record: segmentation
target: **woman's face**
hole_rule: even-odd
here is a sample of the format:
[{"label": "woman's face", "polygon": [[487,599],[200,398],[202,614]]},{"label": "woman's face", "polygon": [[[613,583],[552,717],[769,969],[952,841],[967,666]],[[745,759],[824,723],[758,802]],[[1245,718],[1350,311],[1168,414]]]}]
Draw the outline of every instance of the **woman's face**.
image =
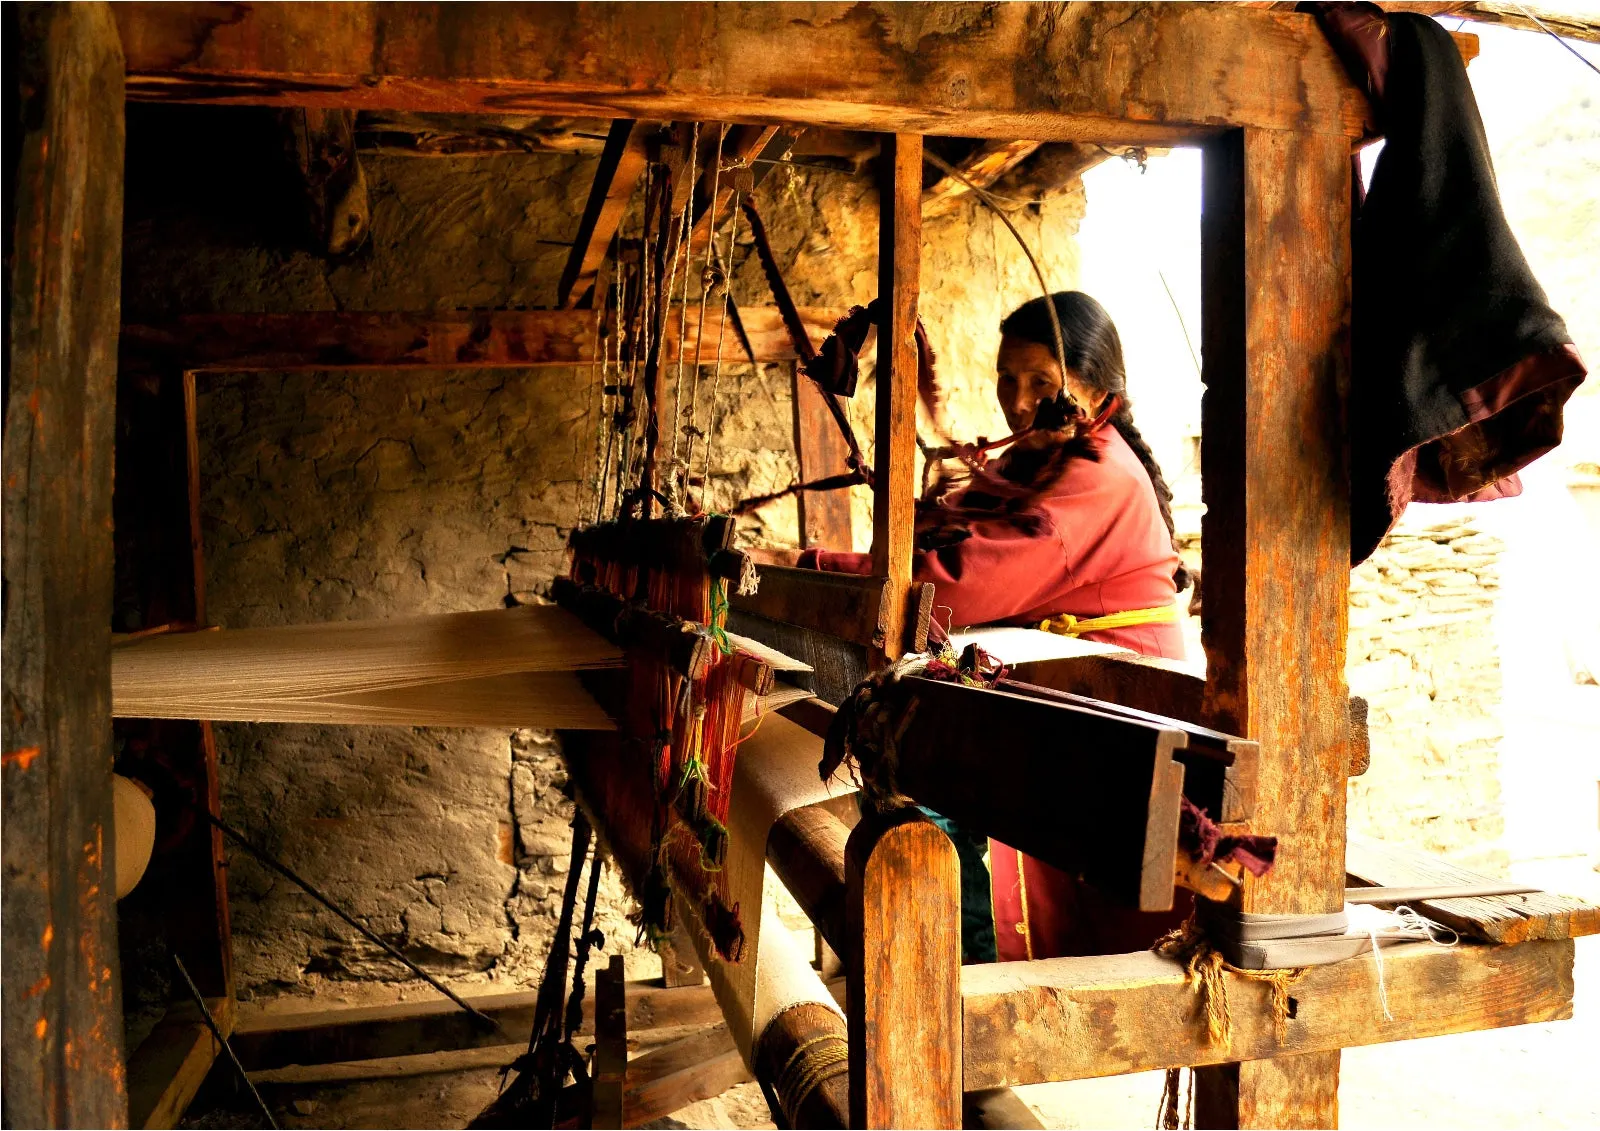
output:
[{"label": "woman's face", "polygon": [[1093,414],[1104,399],[1103,393],[1082,381],[1075,371],[1068,368],[1065,374],[1047,347],[1039,343],[1003,336],[998,354],[996,394],[1008,425],[1014,433],[1032,426],[1038,405],[1054,398],[1065,383],[1069,393],[1086,412]]}]

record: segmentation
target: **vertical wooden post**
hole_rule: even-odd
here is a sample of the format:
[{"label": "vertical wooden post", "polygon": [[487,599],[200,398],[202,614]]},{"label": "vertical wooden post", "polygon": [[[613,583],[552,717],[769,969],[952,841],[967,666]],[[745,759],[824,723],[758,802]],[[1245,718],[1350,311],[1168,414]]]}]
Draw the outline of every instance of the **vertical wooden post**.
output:
[{"label": "vertical wooden post", "polygon": [[109,656],[112,585],[111,497],[116,355],[120,316],[125,66],[117,29],[107,4],[23,4],[6,12],[7,31],[18,45],[19,66],[5,78],[20,87],[8,153],[14,240],[8,248],[6,309],[10,320],[3,426],[3,516],[5,745],[3,759],[3,1043],[4,1121],[9,1126],[126,1126],[126,1109],[114,891]]},{"label": "vertical wooden post", "polygon": [[[811,379],[802,374],[798,363],[791,363],[791,379],[794,413],[795,452],[798,458],[798,478],[802,482],[845,472],[849,450],[828,409],[822,393]],[[853,549],[853,528],[849,490],[802,492],[798,497],[800,545],[847,552]]]},{"label": "vertical wooden post", "polygon": [[619,1128],[623,1126],[623,1098],[627,1060],[626,988],[623,956],[612,955],[607,968],[597,974],[595,993],[595,1052],[591,1127],[596,1128]]},{"label": "vertical wooden post", "polygon": [[[1260,741],[1260,772],[1252,830],[1280,837],[1278,864],[1266,878],[1246,883],[1245,911],[1310,915],[1339,909],[1343,887],[1348,715],[1343,677],[1347,624],[1349,487],[1342,421],[1347,379],[1342,345],[1349,313],[1348,146],[1337,135],[1244,129],[1210,143],[1205,153],[1202,238],[1205,384],[1202,445],[1204,586],[1203,638],[1209,667],[1205,706],[1211,723]],[[1228,1065],[1202,1072],[1196,1112],[1204,1127],[1333,1127],[1337,1120],[1338,1052]]]},{"label": "vertical wooden post", "polygon": [[885,135],[879,162],[879,298],[887,309],[878,340],[875,419],[873,573],[890,579],[891,598],[881,659],[896,659],[905,649],[908,624],[913,624],[911,569],[916,491],[916,394],[917,352],[915,329],[920,286],[922,139],[919,135]]},{"label": "vertical wooden post", "polygon": [[866,817],[852,832],[846,849],[847,931],[850,953],[846,955],[851,1127],[863,1128],[952,1128],[962,1126],[962,1012],[960,994],[960,885],[957,852],[947,836],[915,808]]}]

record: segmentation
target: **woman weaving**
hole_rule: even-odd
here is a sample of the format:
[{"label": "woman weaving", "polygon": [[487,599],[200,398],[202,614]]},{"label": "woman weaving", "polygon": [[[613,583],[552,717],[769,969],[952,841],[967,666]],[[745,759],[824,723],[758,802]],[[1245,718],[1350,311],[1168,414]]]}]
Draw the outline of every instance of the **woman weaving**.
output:
[{"label": "woman weaving", "polygon": [[[1120,338],[1112,320],[1096,300],[1077,291],[1052,295],[1064,358],[1056,355],[1056,330],[1043,297],[1025,304],[1002,321],[996,392],[1008,424],[1020,437],[1006,453],[949,496],[919,505],[913,580],[934,584],[936,620],[956,626],[1001,624],[1038,627],[1129,648],[1144,655],[1180,659],[1184,653],[1175,597],[1188,583],[1174,548],[1169,489],[1130,412]],[[962,851],[964,950],[969,961],[1119,952],[1146,948],[1175,919],[1106,907],[1095,892],[1072,877],[992,840],[994,934],[990,934],[981,841],[934,814]],[[807,549],[796,564],[824,570],[869,574],[871,555]],[[1063,390],[1080,409],[1074,418],[1057,410]]]}]

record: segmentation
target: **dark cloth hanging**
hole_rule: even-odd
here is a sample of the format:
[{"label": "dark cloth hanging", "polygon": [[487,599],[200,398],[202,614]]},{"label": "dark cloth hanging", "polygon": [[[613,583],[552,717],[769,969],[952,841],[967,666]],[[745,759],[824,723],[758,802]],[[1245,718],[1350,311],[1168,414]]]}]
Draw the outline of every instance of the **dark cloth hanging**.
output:
[{"label": "dark cloth hanging", "polygon": [[1383,12],[1370,4],[1309,4],[1357,81],[1372,96],[1386,141],[1355,223],[1350,414],[1353,564],[1370,555],[1409,502],[1481,501],[1520,494],[1516,472],[1562,440],[1562,407],[1587,374],[1565,324],[1549,306],[1504,217],[1483,126],[1460,54],[1447,31],[1427,16]]}]

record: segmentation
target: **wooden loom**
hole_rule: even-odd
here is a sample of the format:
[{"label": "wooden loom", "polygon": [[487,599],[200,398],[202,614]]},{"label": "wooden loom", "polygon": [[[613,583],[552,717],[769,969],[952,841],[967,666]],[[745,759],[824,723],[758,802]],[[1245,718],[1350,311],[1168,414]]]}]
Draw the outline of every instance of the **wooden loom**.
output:
[{"label": "wooden loom", "polygon": [[[109,816],[109,490],[112,447],[144,446],[131,499],[153,553],[189,567],[134,579],[151,623],[204,623],[192,434],[195,372],[219,368],[569,364],[580,357],[557,312],[471,316],[241,316],[123,336],[163,360],[152,369],[125,357],[121,381],[143,413],[118,437],[113,420],[123,98],[426,111],[506,108],[623,117],[608,177],[639,167],[630,122],[695,116],[763,128],[790,123],[884,130],[880,291],[891,313],[880,342],[872,579],[841,583],[770,570],[749,615],[805,631],[821,654],[845,645],[877,661],[915,646],[921,601],[910,580],[921,134],[1203,146],[1205,681],[1152,664],[1058,664],[1059,686],[1247,737],[1259,746],[1252,824],[1283,842],[1278,868],[1244,887],[1244,910],[1300,915],[1336,909],[1346,882],[1343,805],[1349,741],[1343,684],[1348,501],[1338,420],[1349,294],[1348,155],[1371,118],[1309,16],[1220,6],[1084,6],[1042,20],[1032,8],[947,5],[934,36],[891,7],[669,6],[572,4],[556,18],[536,6],[236,5],[43,6],[24,15],[42,112],[22,130],[16,280],[50,299],[15,314],[12,395],[33,412],[6,414],[8,637],[6,687],[20,706],[5,758],[8,861],[27,856],[29,878],[6,884],[6,1115],[18,1124],[115,1124],[176,1118],[214,1053],[209,1038],[180,1021],[123,1071],[111,966],[116,924],[96,851]],[[1225,1050],[1205,1044],[1180,970],[1148,954],[957,968],[950,845],[919,820],[865,822],[850,833],[824,810],[786,815],[767,848],[841,955],[848,972],[848,1119],[861,1125],[954,1126],[964,1093],[1021,1083],[1201,1064],[1197,1114],[1209,1126],[1334,1125],[1340,1047],[1561,1017],[1570,1012],[1572,935],[1595,929],[1595,912],[1551,897],[1479,901],[1446,910],[1486,941],[1446,951],[1402,949],[1386,960],[1392,1023],[1377,1013],[1366,959],[1318,969],[1296,988],[1297,1014],[1276,1032],[1253,985],[1234,985],[1238,1032]],[[225,900],[215,835],[196,834],[189,865],[215,901],[189,912],[190,948],[210,952],[203,987],[225,1017],[231,1000]],[[568,296],[603,258],[610,183],[597,191]],[[215,802],[215,756],[203,723],[190,734],[194,780]],[[802,1119],[844,1118],[835,1081]],[[1407,864],[1379,858],[1358,879],[1397,884]],[[756,1063],[770,1083],[801,1028]],[[815,725],[826,710],[809,703],[790,710]]]}]

